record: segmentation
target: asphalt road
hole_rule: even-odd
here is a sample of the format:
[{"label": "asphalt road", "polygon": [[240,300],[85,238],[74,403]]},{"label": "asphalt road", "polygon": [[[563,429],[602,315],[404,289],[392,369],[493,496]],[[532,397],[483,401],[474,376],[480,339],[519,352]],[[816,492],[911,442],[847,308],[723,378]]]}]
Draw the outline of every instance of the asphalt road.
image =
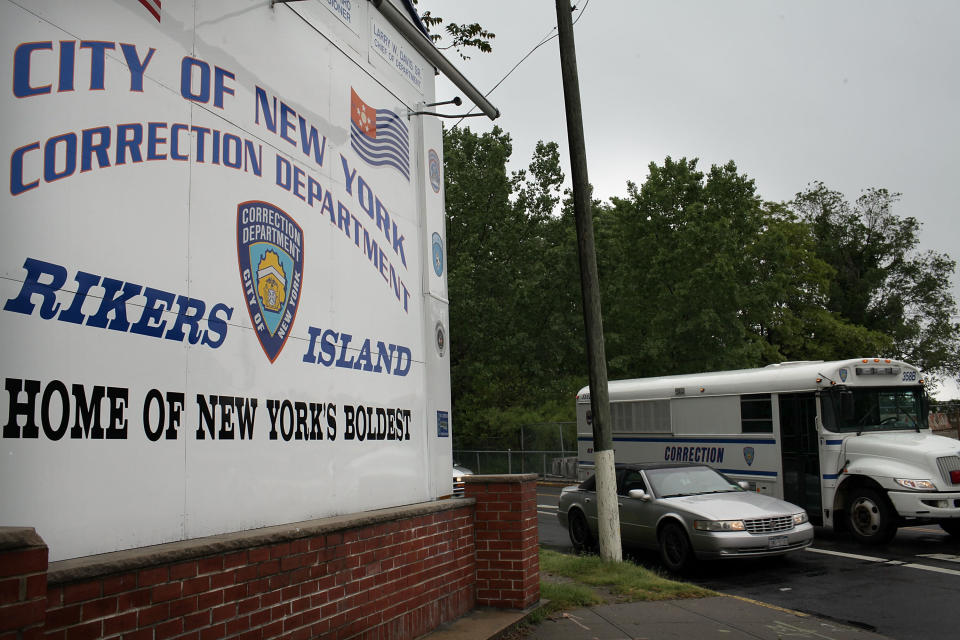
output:
[{"label": "asphalt road", "polygon": [[[892,544],[877,548],[862,547],[849,537],[819,530],[812,547],[780,558],[712,562],[699,567],[684,579],[714,590],[753,599],[873,631],[898,640],[922,640],[957,637],[958,619],[954,606],[960,606],[960,541],[950,538],[938,526],[901,528]],[[560,488],[540,486],[538,492],[539,536],[541,545],[564,552],[573,552],[565,529],[560,526],[555,514]],[[655,553],[627,551],[624,558],[657,571],[663,571]]]}]

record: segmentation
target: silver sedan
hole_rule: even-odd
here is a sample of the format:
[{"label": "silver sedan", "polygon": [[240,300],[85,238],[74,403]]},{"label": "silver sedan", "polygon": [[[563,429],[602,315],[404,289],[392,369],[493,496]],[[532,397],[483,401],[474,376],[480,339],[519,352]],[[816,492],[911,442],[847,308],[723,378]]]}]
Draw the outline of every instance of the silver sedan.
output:
[{"label": "silver sedan", "polygon": [[[797,506],[770,496],[748,491],[709,467],[700,465],[618,464],[616,468],[617,492],[622,543],[627,546],[659,550],[662,562],[670,571],[683,572],[697,559],[752,557],[779,555],[809,546],[813,539],[813,529],[804,510]],[[568,529],[571,541],[576,551],[589,550],[596,545],[598,525],[595,475],[579,485],[564,488],[559,499],[558,516],[561,524]]]}]

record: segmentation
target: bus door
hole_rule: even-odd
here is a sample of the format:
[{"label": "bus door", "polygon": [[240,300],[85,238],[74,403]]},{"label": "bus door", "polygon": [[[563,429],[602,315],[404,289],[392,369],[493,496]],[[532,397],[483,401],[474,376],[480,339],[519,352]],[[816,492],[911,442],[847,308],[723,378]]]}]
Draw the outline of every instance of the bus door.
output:
[{"label": "bus door", "polygon": [[804,508],[810,516],[811,522],[818,525],[822,524],[821,489],[818,438],[816,426],[816,398],[814,393],[779,394],[779,412],[783,491],[785,500]]}]

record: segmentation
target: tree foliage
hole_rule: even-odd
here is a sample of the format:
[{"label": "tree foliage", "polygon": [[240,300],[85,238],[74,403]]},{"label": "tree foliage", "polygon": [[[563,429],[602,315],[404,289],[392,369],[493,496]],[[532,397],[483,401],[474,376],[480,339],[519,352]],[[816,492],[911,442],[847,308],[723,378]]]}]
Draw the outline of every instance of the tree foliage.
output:
[{"label": "tree foliage", "polygon": [[[471,58],[463,52],[472,48],[484,53],[492,53],[492,46],[491,41],[495,39],[495,33],[488,31],[477,23],[460,23],[450,22],[443,28],[449,39],[449,43],[443,44],[443,35],[434,30],[445,22],[442,17],[433,15],[431,11],[425,11],[419,17],[429,33],[430,38],[440,50],[454,49],[462,59],[467,60]],[[414,5],[418,5],[418,0],[413,0]]]},{"label": "tree foliage", "polygon": [[451,333],[451,372],[459,447],[466,433],[475,444],[527,421],[555,420],[566,408],[557,404],[558,393],[568,399],[573,381],[555,377],[568,353],[581,349],[570,322],[570,295],[557,295],[556,286],[561,272],[553,268],[556,261],[566,259],[562,236],[567,230],[549,215],[559,199],[559,187],[563,180],[556,144],[540,144],[529,171],[508,175],[505,167],[512,150],[509,136],[497,128],[480,136],[467,129],[455,128],[446,132],[444,140]]},{"label": "tree foliage", "polygon": [[899,218],[892,210],[901,197],[884,189],[867,189],[851,206],[841,193],[830,190],[821,183],[814,183],[796,197],[794,207],[811,229],[818,256],[833,267],[834,273],[829,284],[826,307],[856,325],[882,334],[889,342],[888,353],[917,365],[926,371],[954,375],[960,370],[960,325],[950,321],[957,313],[956,303],[950,292],[950,280],[957,264],[945,254],[918,251],[920,224],[914,217]]},{"label": "tree foliage", "polygon": [[[731,162],[702,171],[696,159],[667,159],[651,165],[643,184],[628,183],[625,196],[593,204],[609,375],[612,379],[758,366],[781,361],[881,355],[902,358],[934,374],[957,376],[960,371],[960,327],[950,321],[957,309],[949,289],[955,262],[943,254],[918,251],[919,222],[893,213],[899,196],[880,189],[868,189],[851,206],[842,195],[816,182],[789,203],[764,202],[754,181]],[[573,395],[587,380],[575,231],[571,202],[561,198],[562,175],[556,143],[538,144],[528,170],[508,174],[506,165],[512,151],[510,136],[497,128],[482,136],[458,127],[445,132],[451,344],[455,446],[468,449],[519,431],[520,424],[573,417]]]}]

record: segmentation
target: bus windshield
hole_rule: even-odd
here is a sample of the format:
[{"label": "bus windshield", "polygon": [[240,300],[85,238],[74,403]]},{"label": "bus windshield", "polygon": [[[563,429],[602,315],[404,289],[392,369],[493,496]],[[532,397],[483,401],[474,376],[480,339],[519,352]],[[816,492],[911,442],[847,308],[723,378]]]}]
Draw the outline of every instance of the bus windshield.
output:
[{"label": "bus windshield", "polygon": [[824,428],[836,432],[869,432],[927,428],[926,405],[923,387],[892,387],[860,388],[835,388],[826,393],[822,404]]}]

